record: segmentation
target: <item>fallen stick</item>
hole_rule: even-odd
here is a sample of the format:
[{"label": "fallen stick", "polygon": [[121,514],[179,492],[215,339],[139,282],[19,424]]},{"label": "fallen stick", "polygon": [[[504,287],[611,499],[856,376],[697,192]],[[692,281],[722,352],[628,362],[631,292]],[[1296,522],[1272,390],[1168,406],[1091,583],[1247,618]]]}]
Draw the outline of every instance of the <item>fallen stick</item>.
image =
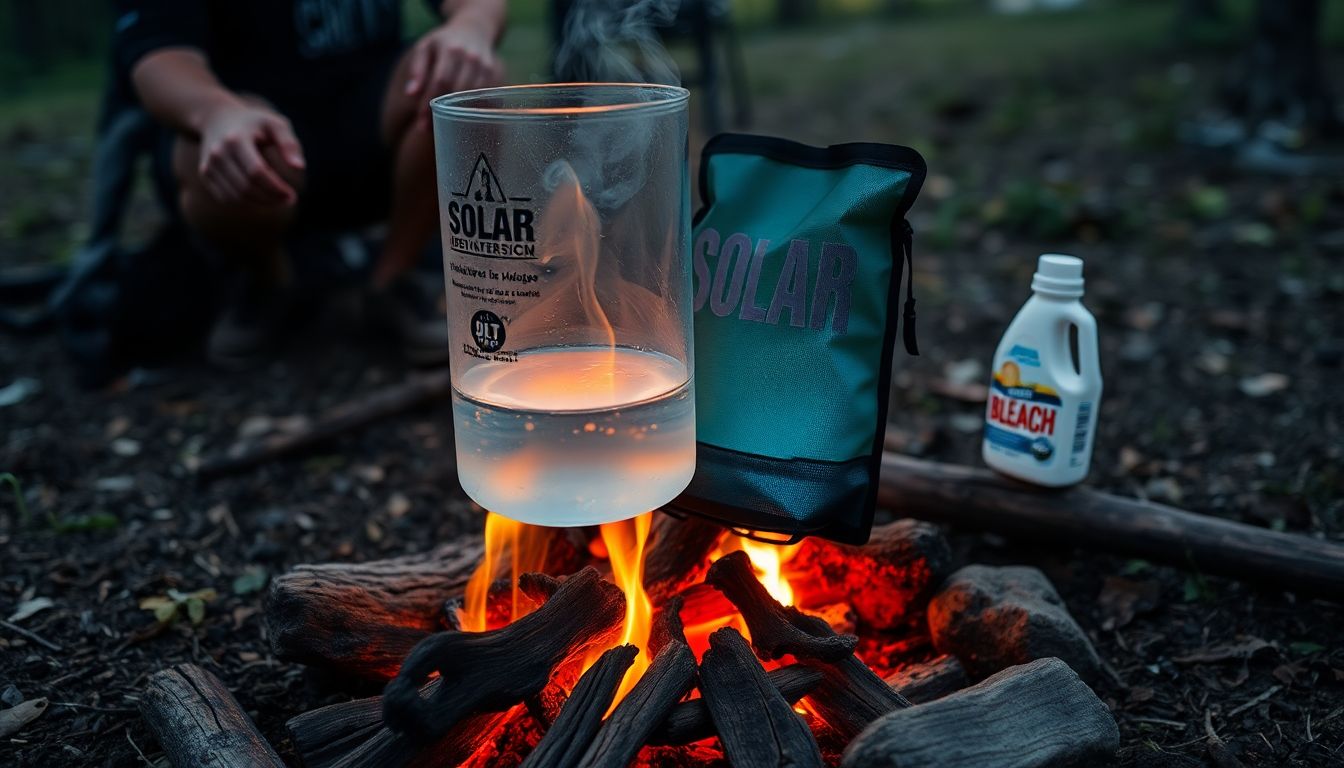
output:
[{"label": "fallen stick", "polygon": [[695,658],[687,645],[676,639],[663,647],[640,679],[607,719],[583,756],[575,765],[579,768],[623,768],[630,763],[671,709],[692,687],[696,671]]},{"label": "fallen stick", "polygon": [[223,768],[261,766],[284,768],[284,763],[265,740],[228,690],[214,675],[192,664],[179,664],[151,675],[140,703],[140,711],[173,765],[179,768],[190,768],[207,765]]},{"label": "fallen stick", "polygon": [[993,531],[1038,542],[1048,540],[1068,546],[1088,547],[1241,580],[1309,593],[1336,601],[1344,600],[1344,546],[1295,534],[1281,533],[1154,503],[1121,497],[1080,486],[1062,490],[1047,490],[1006,478],[988,470],[924,461],[887,453],[883,455],[877,502],[898,514]]},{"label": "fallen stick", "polygon": [[450,371],[444,369],[412,374],[407,380],[378,390],[364,397],[344,402],[329,409],[303,428],[292,432],[279,433],[235,443],[222,454],[203,460],[196,470],[197,478],[207,480],[243,471],[264,463],[310,448],[379,420],[398,415],[447,396],[451,390]]},{"label": "fallen stick", "polygon": [[822,759],[819,748],[807,724],[771,684],[747,643],[734,628],[721,628],[710,635],[710,647],[703,655],[700,668],[700,687],[727,757],[735,768],[770,768],[774,766],[821,767]]},{"label": "fallen stick", "polygon": [[535,748],[522,763],[522,768],[564,768],[575,764],[586,751],[600,727],[602,720],[639,649],[632,645],[623,645],[608,650],[580,678],[559,714]]}]

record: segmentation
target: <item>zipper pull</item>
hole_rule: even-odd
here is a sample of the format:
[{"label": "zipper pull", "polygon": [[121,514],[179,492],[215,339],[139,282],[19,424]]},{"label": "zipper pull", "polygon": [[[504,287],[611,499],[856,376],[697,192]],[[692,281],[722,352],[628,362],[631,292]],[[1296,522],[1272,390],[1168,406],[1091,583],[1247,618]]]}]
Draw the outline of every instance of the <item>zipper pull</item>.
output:
[{"label": "zipper pull", "polygon": [[906,283],[907,289],[903,312],[903,342],[907,353],[913,356],[919,356],[916,332],[916,322],[915,299],[913,293],[913,227],[905,220],[902,244],[906,266]]}]

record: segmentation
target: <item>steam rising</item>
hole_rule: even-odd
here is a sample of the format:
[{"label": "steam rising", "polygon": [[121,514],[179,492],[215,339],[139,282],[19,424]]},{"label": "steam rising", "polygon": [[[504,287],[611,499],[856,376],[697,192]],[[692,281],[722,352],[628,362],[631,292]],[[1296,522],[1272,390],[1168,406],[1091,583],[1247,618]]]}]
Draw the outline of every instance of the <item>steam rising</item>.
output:
[{"label": "steam rising", "polygon": [[581,82],[623,82],[680,85],[680,77],[676,65],[660,42],[656,29],[670,24],[676,16],[680,0],[575,0],[565,20],[560,44],[555,57],[555,72],[560,79]]}]

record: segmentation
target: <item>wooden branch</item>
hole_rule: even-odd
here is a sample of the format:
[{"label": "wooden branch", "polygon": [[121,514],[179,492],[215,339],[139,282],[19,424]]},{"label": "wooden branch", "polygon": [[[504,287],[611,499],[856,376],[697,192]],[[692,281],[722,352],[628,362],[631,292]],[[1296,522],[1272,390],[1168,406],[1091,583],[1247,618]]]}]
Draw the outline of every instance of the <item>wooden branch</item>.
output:
[{"label": "wooden branch", "polygon": [[[469,713],[502,710],[542,690],[554,669],[570,658],[580,657],[621,623],[625,608],[624,595],[590,566],[568,578],[540,608],[500,629],[482,633],[442,632],[422,640],[406,658],[398,675],[386,686],[383,696],[384,721],[394,730],[420,742],[436,738]],[[419,689],[435,671],[443,682],[431,696],[422,697]]]},{"label": "wooden branch", "polygon": [[695,658],[688,646],[680,641],[674,641],[665,646],[655,658],[645,673],[607,719],[577,765],[581,768],[626,768],[674,706],[692,687],[696,670]]},{"label": "wooden branch", "polygon": [[[279,659],[332,669],[342,674],[379,681],[391,678],[417,642],[446,626],[443,601],[460,595],[481,561],[483,550],[481,535],[469,535],[425,553],[366,563],[337,563],[300,565],[271,581],[264,614],[272,648]],[[556,534],[551,540],[544,569],[553,573],[569,573],[578,569],[587,558],[565,535]]]},{"label": "wooden branch", "polygon": [[930,703],[885,715],[851,742],[844,755],[842,768],[889,768],[893,766],[921,766],[927,768],[1049,768],[1104,765],[1112,762],[1118,743],[1118,729],[1108,709],[1066,664],[1053,657],[1001,671],[977,685]]},{"label": "wooden branch", "polygon": [[[704,698],[695,698],[679,704],[671,711],[665,721],[649,739],[648,744],[656,746],[680,746],[717,736],[717,731]],[[794,704],[819,684],[823,676],[822,671],[800,664],[793,664],[774,669],[766,673],[770,684],[789,705]]]},{"label": "wooden branch", "polygon": [[1280,533],[1206,515],[1195,514],[1164,505],[1120,497],[1081,486],[1062,490],[1047,490],[1005,478],[988,470],[922,461],[888,453],[883,455],[878,502],[902,515],[989,530],[1038,542],[1049,541],[1069,547],[1083,546],[1171,565],[1340,601],[1344,595],[1344,545],[1294,534]]},{"label": "wooden branch", "polygon": [[284,763],[265,740],[228,690],[214,675],[192,664],[179,664],[151,675],[140,703],[140,711],[173,765],[180,768],[208,765],[222,768],[258,766],[284,767]]},{"label": "wooden branch", "polygon": [[702,580],[709,563],[709,555],[726,532],[723,528],[702,518],[691,516],[684,519],[660,512],[655,514],[648,550],[645,557],[643,581],[647,592],[654,604],[659,604],[675,593]]},{"label": "wooden branch", "polygon": [[413,374],[405,381],[383,388],[363,397],[338,404],[319,416],[304,428],[297,431],[273,434],[254,440],[244,440],[230,446],[223,454],[205,459],[195,471],[198,478],[208,480],[250,469],[258,465],[308,449],[379,420],[392,417],[448,396],[451,391],[450,371],[445,369]]},{"label": "wooden branch", "polygon": [[700,687],[727,757],[735,768],[771,768],[775,766],[821,767],[822,759],[819,748],[808,725],[770,683],[763,669],[740,634],[733,628],[721,628],[710,635],[710,647],[703,655],[700,668]]},{"label": "wooden branch", "polygon": [[522,768],[565,768],[575,764],[586,751],[600,728],[603,717],[610,706],[626,672],[639,652],[638,646],[623,645],[607,650],[578,681],[558,717],[535,748],[522,764]]},{"label": "wooden branch", "polygon": [[681,612],[685,602],[681,595],[674,595],[659,607],[654,617],[649,639],[647,652],[652,656],[656,657],[663,647],[675,640],[687,644]]},{"label": "wooden branch", "polygon": [[711,565],[705,581],[723,593],[726,598],[735,605],[750,629],[754,649],[761,658],[769,660],[790,654],[802,658],[834,661],[852,655],[858,639],[851,635],[819,634],[810,629],[813,619],[795,608],[783,606],[771,596],[755,577],[747,553],[739,550],[721,558]]}]

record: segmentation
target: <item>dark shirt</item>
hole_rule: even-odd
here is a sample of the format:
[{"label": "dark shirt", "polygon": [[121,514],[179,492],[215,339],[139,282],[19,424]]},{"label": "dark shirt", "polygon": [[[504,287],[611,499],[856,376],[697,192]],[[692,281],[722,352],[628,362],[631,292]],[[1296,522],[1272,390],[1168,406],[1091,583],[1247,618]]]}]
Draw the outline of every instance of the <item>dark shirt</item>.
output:
[{"label": "dark shirt", "polygon": [[314,90],[327,90],[366,73],[383,72],[380,64],[396,54],[402,44],[401,0],[116,0],[119,10],[113,45],[120,73],[125,76],[143,55],[165,47],[191,47],[204,51],[214,72],[228,88],[280,99]]}]

